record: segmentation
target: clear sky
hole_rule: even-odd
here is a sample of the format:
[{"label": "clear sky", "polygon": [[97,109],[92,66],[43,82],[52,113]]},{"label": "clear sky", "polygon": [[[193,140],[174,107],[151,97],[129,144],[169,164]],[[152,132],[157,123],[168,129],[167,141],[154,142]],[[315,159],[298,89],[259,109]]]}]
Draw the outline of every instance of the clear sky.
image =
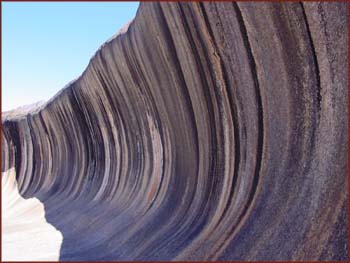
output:
[{"label": "clear sky", "polygon": [[46,100],[53,96],[69,82],[79,76],[85,69],[90,59],[102,44],[121,29],[125,24],[134,18],[139,4],[138,2],[34,2],[30,3],[18,2],[2,2],[2,111],[6,111],[20,106],[34,103],[41,100]]}]

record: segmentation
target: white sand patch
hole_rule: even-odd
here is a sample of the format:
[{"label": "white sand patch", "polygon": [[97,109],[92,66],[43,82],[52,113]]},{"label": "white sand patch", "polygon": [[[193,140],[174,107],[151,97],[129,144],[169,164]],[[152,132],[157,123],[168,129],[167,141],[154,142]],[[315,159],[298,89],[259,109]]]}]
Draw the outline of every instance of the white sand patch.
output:
[{"label": "white sand patch", "polygon": [[44,206],[37,198],[24,199],[19,193],[17,185],[15,169],[11,168],[2,174],[2,261],[59,261],[60,250],[63,238],[62,234],[53,226],[46,221]]}]

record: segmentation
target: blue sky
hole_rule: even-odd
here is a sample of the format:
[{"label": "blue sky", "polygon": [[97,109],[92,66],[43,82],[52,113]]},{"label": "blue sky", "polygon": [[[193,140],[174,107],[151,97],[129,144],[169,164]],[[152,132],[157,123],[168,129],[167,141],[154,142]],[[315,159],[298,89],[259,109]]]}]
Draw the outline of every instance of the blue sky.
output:
[{"label": "blue sky", "polygon": [[46,100],[53,96],[69,82],[79,76],[85,69],[90,59],[100,46],[135,16],[139,3],[135,2],[50,2],[43,3],[37,2],[28,3],[19,2],[2,2],[2,111],[10,110],[19,106],[30,104],[42,100]]}]

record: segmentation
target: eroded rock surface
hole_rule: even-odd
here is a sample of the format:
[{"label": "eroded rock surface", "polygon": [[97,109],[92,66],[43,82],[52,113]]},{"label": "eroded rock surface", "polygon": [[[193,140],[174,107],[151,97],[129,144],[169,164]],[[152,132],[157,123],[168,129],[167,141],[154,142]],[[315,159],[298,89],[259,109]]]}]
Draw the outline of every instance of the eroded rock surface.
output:
[{"label": "eroded rock surface", "polygon": [[[44,205],[46,221],[63,234],[63,241],[58,255],[61,260],[347,260],[347,207],[348,193],[347,170],[347,97],[347,3],[207,3],[142,3],[133,22],[98,50],[84,73],[47,103],[26,114],[3,118],[2,135],[2,178],[8,180],[14,167],[19,194],[24,198],[36,198]],[[3,229],[6,243],[6,227],[12,227],[20,240],[31,226],[4,224]],[[18,208],[14,202],[3,211],[4,216]],[[41,259],[39,248],[31,252],[30,259]]]}]

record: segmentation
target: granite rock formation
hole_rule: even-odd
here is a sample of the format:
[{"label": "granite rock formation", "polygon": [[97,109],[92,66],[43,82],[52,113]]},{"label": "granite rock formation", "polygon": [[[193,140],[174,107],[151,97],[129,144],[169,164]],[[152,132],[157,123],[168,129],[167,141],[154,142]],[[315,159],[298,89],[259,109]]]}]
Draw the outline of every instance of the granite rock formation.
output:
[{"label": "granite rock formation", "polygon": [[[347,3],[265,3],[259,2],[163,3],[141,3],[135,19],[115,37],[108,41],[98,50],[81,76],[69,84],[51,100],[23,114],[9,114],[2,119],[2,183],[11,180],[10,171],[15,172],[15,179],[19,193],[24,199],[37,198],[44,205],[46,221],[62,233],[63,239],[59,254],[61,260],[348,260],[347,217],[348,184],[347,179],[347,128],[348,124],[347,57]],[[6,233],[16,234],[18,241],[32,225],[22,221],[22,225],[7,223]],[[14,201],[2,212],[5,216],[16,210],[19,218],[23,208]],[[41,256],[39,249],[31,255],[35,260]]]}]

